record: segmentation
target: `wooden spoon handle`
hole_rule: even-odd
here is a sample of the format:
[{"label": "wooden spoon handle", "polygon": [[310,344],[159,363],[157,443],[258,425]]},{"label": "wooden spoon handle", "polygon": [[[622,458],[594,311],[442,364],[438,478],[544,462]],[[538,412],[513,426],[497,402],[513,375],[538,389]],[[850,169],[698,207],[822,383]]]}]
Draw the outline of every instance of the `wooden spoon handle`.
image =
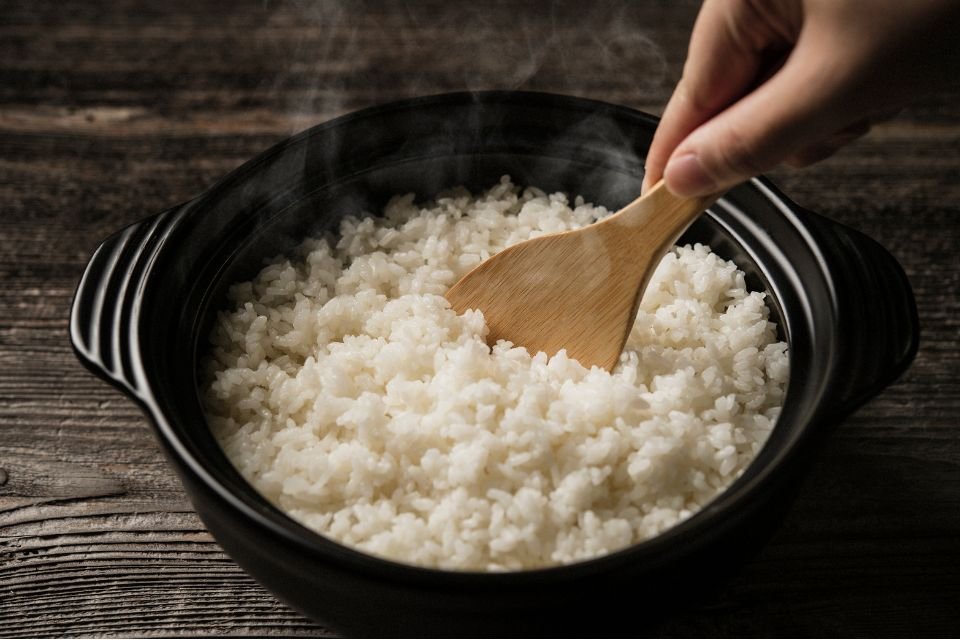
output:
[{"label": "wooden spoon handle", "polygon": [[669,249],[692,222],[706,209],[718,200],[721,194],[692,198],[684,198],[673,195],[666,187],[664,181],[660,180],[649,191],[626,206],[618,212],[600,223],[606,225],[620,236],[620,243],[628,244],[635,248],[641,246],[652,255],[661,255]]}]

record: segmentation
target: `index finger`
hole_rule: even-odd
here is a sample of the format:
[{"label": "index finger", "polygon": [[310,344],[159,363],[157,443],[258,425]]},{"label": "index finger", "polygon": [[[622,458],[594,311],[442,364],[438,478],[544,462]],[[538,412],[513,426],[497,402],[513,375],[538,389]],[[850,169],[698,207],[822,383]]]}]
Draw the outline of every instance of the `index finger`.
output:
[{"label": "index finger", "polygon": [[674,150],[692,131],[750,91],[771,57],[779,61],[783,49],[793,42],[799,30],[800,16],[792,14],[789,7],[798,4],[788,2],[774,3],[778,7],[762,10],[757,8],[756,4],[742,0],[706,0],[695,22],[681,79],[665,109],[646,159],[643,186],[644,191],[663,177],[664,168]]}]

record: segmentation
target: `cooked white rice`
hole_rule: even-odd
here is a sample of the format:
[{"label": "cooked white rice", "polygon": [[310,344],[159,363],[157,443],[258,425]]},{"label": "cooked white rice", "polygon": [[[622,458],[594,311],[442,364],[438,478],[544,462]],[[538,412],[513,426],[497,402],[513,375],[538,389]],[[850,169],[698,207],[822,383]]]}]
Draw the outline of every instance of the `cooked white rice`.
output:
[{"label": "cooked white rice", "polygon": [[293,259],[278,259],[252,281],[234,286],[229,295],[236,308],[220,316],[213,333],[205,399],[212,428],[230,460],[258,491],[297,521],[341,543],[402,562],[442,568],[509,570],[567,563],[601,555],[657,535],[700,509],[741,474],[767,438],[779,412],[788,373],[786,345],[778,340],[761,292],[747,292],[742,272],[701,245],[677,248],[663,259],[647,290],[626,349],[613,373],[583,367],[562,352],[551,358],[502,342],[489,349],[481,312],[451,312],[442,294],[471,267],[512,243],[538,235],[580,227],[608,214],[606,209],[531,188],[521,190],[506,178],[477,198],[460,189],[418,206],[411,194],[392,199],[381,218],[344,218],[338,240],[308,239]]}]

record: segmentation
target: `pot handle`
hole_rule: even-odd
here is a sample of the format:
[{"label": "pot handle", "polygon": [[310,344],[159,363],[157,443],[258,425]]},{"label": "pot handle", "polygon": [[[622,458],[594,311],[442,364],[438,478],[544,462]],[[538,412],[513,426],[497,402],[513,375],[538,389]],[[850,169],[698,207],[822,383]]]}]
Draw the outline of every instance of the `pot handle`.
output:
[{"label": "pot handle", "polygon": [[860,232],[815,213],[796,207],[798,213],[805,218],[809,229],[816,234],[833,283],[837,309],[839,366],[832,391],[839,418],[848,415],[900,376],[909,366],[917,352],[919,343],[919,318],[913,292],[908,279],[900,264],[883,246]]},{"label": "pot handle", "polygon": [[144,387],[136,342],[139,310],[138,293],[144,282],[145,276],[170,225],[175,208],[128,226],[106,238],[94,252],[83,273],[73,299],[70,322],[70,339],[75,352],[83,364],[108,382],[137,398],[142,399],[141,391]]}]

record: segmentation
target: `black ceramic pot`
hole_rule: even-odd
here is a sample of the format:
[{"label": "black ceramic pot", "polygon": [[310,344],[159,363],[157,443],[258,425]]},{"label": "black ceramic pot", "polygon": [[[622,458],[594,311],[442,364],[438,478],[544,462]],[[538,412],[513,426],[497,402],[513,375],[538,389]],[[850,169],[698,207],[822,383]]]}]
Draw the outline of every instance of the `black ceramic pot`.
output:
[{"label": "black ceramic pot", "polygon": [[135,224],[108,238],[92,257],[78,289],[72,310],[71,338],[82,362],[141,404],[203,521],[227,553],[277,596],[312,617],[348,634],[456,635],[599,632],[620,620],[631,624],[626,633],[638,633],[664,609],[684,607],[758,549],[781,515],[821,433],[897,377],[911,361],[919,342],[916,309],[908,282],[897,262],[876,243],[857,232],[797,207],[761,178],[734,189],[688,230],[682,241],[706,243],[747,272],[750,285],[767,291],[772,314],[790,345],[790,380],[782,415],[766,446],[739,480],[699,513],[658,537],[609,556],[565,567],[499,574],[427,570],[369,557],[306,530],[265,501],[234,470],[209,432],[198,400],[197,369],[215,310],[224,307],[227,284],[254,276],[265,258],[292,247],[306,234],[333,227],[343,214],[377,210],[391,194],[413,191],[424,197],[456,184],[482,189],[508,173],[516,182],[579,195],[615,210],[638,194],[644,157],[656,125],[655,118],[630,109],[571,97],[513,92],[431,96],[364,110],[307,130],[256,157],[196,199]]}]

